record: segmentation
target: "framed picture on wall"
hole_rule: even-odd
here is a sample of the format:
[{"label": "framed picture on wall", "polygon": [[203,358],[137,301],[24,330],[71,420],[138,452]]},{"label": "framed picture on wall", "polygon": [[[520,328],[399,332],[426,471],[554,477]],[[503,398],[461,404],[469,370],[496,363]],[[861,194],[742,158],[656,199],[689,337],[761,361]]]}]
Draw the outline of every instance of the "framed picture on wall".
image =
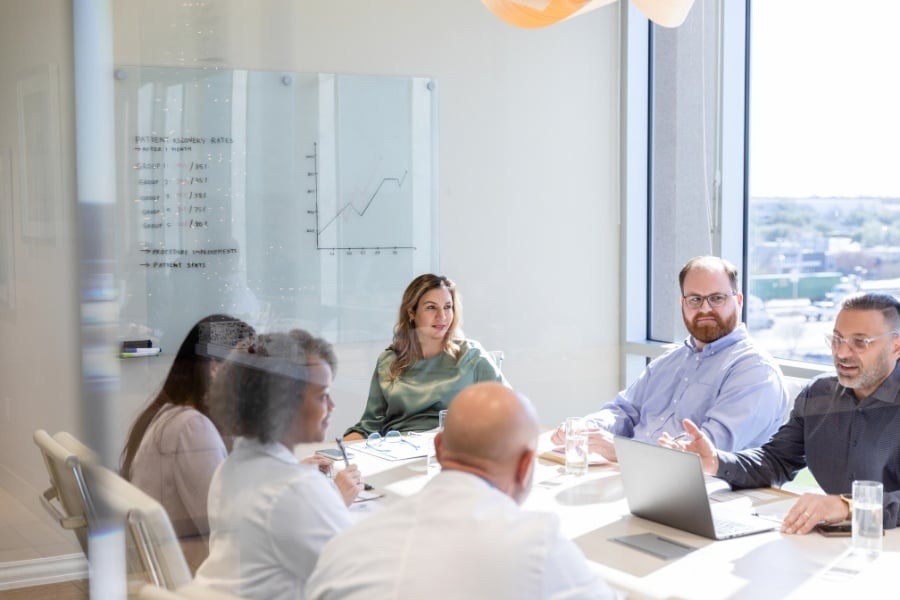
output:
[{"label": "framed picture on wall", "polygon": [[11,152],[9,148],[0,148],[0,316],[3,312],[13,309],[15,305],[15,283],[13,234],[14,230],[12,216],[13,212],[12,203],[12,171]]},{"label": "framed picture on wall", "polygon": [[19,200],[22,238],[26,240],[55,241],[60,207],[60,139],[58,77],[56,65],[47,64],[25,72],[17,81],[17,103],[19,146]]}]

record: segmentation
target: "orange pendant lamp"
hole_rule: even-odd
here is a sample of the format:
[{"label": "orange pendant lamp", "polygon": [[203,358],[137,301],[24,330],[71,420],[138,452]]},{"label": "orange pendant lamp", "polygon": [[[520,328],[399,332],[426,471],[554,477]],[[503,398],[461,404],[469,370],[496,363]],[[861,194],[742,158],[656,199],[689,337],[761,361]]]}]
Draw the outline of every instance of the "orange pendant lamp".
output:
[{"label": "orange pendant lamp", "polygon": [[[537,28],[544,27],[612,3],[617,0],[482,0],[483,4],[496,16],[509,24],[523,28]],[[655,24],[667,27],[677,27],[683,23],[692,5],[694,0],[631,0],[634,5]]]}]

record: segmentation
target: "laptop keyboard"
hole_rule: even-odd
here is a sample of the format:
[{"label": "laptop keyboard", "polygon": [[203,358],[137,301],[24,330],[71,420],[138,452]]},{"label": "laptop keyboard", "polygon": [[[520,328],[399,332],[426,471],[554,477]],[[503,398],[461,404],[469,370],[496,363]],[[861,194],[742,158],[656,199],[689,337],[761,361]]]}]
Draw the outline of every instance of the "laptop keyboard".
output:
[{"label": "laptop keyboard", "polygon": [[727,537],[742,533],[746,531],[754,529],[749,523],[729,520],[718,517],[714,519],[714,525],[716,533],[718,537]]}]

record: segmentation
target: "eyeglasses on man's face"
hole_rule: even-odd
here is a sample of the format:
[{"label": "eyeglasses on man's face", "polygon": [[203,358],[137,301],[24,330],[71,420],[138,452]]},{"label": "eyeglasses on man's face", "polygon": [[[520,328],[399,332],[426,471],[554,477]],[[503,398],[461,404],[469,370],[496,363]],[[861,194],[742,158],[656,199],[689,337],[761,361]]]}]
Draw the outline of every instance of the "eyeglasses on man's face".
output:
[{"label": "eyeglasses on man's face", "polygon": [[704,296],[694,294],[681,296],[685,303],[690,309],[698,309],[702,307],[705,301],[707,302],[711,308],[718,308],[724,305],[728,298],[736,295],[736,291],[729,293],[716,293]]},{"label": "eyeglasses on man's face", "polygon": [[896,330],[891,330],[882,334],[869,338],[857,336],[847,338],[843,337],[838,334],[826,334],[825,338],[832,351],[837,351],[842,344],[846,343],[853,353],[862,353],[868,350],[870,344],[875,341],[890,335],[899,335],[900,331]]},{"label": "eyeglasses on man's face", "polygon": [[379,432],[374,432],[368,435],[366,442],[366,446],[375,450],[382,452],[390,452],[388,445],[395,443],[405,443],[418,450],[420,447],[402,436],[401,432],[394,430],[390,430],[383,437]]}]

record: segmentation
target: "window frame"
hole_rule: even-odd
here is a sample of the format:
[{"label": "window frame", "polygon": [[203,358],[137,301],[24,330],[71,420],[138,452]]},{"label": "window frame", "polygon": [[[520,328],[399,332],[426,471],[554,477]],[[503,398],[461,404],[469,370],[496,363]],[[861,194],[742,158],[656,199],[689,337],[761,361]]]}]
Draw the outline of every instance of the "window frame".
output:
[{"label": "window frame", "polygon": [[[632,3],[625,3],[620,11],[621,50],[622,64],[619,99],[621,130],[620,140],[621,170],[620,210],[623,232],[621,245],[620,304],[622,308],[620,378],[623,386],[637,378],[647,363],[677,345],[681,340],[658,341],[650,339],[650,245],[651,185],[653,174],[651,161],[652,125],[651,102],[653,69],[651,28],[656,27]],[[718,75],[721,81],[716,108],[720,134],[714,192],[720,230],[714,240],[715,252],[740,266],[743,290],[747,289],[748,174],[749,42],[751,1],[697,0],[718,2],[721,16],[718,40],[721,52]],[[834,369],[827,365],[776,358],[785,376],[807,379]]]}]

